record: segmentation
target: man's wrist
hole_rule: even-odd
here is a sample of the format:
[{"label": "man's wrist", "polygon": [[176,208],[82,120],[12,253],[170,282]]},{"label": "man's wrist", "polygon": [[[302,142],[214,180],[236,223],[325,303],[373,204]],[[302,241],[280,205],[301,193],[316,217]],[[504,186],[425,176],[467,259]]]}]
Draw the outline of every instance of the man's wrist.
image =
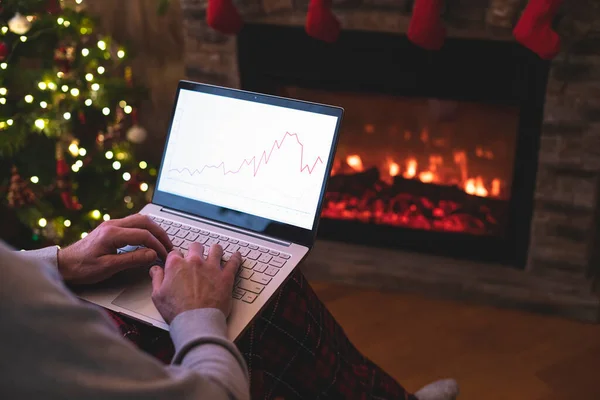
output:
[{"label": "man's wrist", "polygon": [[57,268],[64,281],[67,282],[71,279],[70,273],[73,269],[73,265],[75,261],[72,256],[71,246],[64,248],[59,248],[57,254]]}]

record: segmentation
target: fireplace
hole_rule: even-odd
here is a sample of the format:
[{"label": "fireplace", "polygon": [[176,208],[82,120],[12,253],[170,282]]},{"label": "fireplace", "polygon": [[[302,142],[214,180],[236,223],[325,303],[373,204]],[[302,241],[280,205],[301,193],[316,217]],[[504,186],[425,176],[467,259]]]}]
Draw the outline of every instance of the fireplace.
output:
[{"label": "fireplace", "polygon": [[515,43],[469,39],[450,39],[440,52],[433,53],[417,48],[402,35],[345,30],[336,44],[321,43],[307,36],[301,28],[266,25],[247,25],[237,38],[241,88],[340,106],[346,109],[332,175],[329,180],[319,232],[320,237],[339,241],[410,250],[470,259],[497,262],[519,268],[525,267],[537,160],[548,65]]}]

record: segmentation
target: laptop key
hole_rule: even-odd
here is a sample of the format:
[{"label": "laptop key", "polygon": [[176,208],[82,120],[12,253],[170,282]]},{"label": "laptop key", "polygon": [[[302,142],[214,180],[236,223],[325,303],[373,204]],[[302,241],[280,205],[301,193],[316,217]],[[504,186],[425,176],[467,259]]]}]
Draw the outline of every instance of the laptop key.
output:
[{"label": "laptop key", "polygon": [[247,248],[240,248],[239,251],[242,257],[246,257],[250,252],[251,250]]},{"label": "laptop key", "polygon": [[240,247],[247,247],[249,244],[248,243],[243,241],[239,241],[239,243],[238,243]]},{"label": "laptop key", "polygon": [[265,270],[265,274],[269,276],[275,276],[279,270],[278,268],[271,266],[270,266]]},{"label": "laptop key", "polygon": [[182,226],[181,225],[180,223],[173,222],[172,225],[173,226],[178,228]]},{"label": "laptop key", "polygon": [[185,225],[183,225],[182,224],[181,229],[186,230],[190,230],[191,228],[192,227]]},{"label": "laptop key", "polygon": [[277,267],[280,268],[284,265],[286,261],[279,258],[273,258],[269,263],[269,264]]},{"label": "laptop key", "polygon": [[259,249],[258,250],[264,253],[268,253],[269,251],[269,249],[263,247],[259,247]]},{"label": "laptop key", "polygon": [[271,250],[270,249],[269,254],[273,256],[278,256],[280,253],[278,251]]},{"label": "laptop key", "polygon": [[261,253],[259,251],[255,250],[251,250],[246,256],[248,258],[253,259],[251,260],[256,260],[260,257]]},{"label": "laptop key", "polygon": [[228,241],[229,239],[228,237],[223,235],[219,235],[219,239],[224,241]]},{"label": "laptop key", "polygon": [[264,285],[247,280],[241,279],[238,285],[239,288],[246,290],[253,293],[259,294],[263,291],[264,287]]},{"label": "laptop key", "polygon": [[255,294],[251,293],[247,293],[242,297],[242,301],[243,301],[247,303],[252,303],[258,296]]},{"label": "laptop key", "polygon": [[179,230],[179,232],[177,232],[176,236],[180,238],[185,238],[187,236],[188,232],[184,230]]},{"label": "laptop key", "polygon": [[188,232],[186,237],[185,237],[186,239],[191,241],[195,241],[199,236],[197,233],[189,232]]},{"label": "laptop key", "polygon": [[199,233],[201,231],[197,228],[195,228],[191,227],[190,230],[195,233]]},{"label": "laptop key", "polygon": [[268,265],[258,262],[254,269],[254,270],[261,273],[265,271],[268,266]]},{"label": "laptop key", "polygon": [[218,238],[219,236],[218,234],[214,233],[209,233],[209,236],[212,238]]},{"label": "laptop key", "polygon": [[194,241],[201,244],[205,244],[208,240],[209,239],[205,236],[200,236]]},{"label": "laptop key", "polygon": [[247,259],[242,263],[242,267],[249,269],[253,269],[257,262],[252,260]]},{"label": "laptop key", "polygon": [[253,250],[258,250],[259,247],[255,245],[249,244],[248,247]]},{"label": "laptop key", "polygon": [[169,235],[168,236],[170,241],[172,242],[175,238],[175,236]]},{"label": "laptop key", "polygon": [[233,244],[229,244],[227,251],[234,253],[240,249],[239,245]]},{"label": "laptop key", "polygon": [[287,254],[281,253],[280,256],[281,258],[286,259],[286,260],[290,258],[291,256]]},{"label": "laptop key", "polygon": [[237,299],[241,299],[247,292],[243,290],[238,288],[234,288],[233,291],[233,297]]},{"label": "laptop key", "polygon": [[258,261],[264,263],[268,263],[273,257],[271,255],[265,254],[261,254],[259,258],[258,257]]},{"label": "laptop key", "polygon": [[218,244],[222,246],[223,250],[224,250],[228,247],[229,243],[228,242],[223,240],[219,240],[218,243]]},{"label": "laptop key", "polygon": [[229,252],[225,252],[227,253],[224,253],[222,257],[222,261],[226,261],[225,262],[229,261],[232,255],[233,254]]},{"label": "laptop key", "polygon": [[160,226],[163,230],[167,231],[170,227],[170,226],[164,223],[161,223]]},{"label": "laptop key", "polygon": [[[254,273],[253,271],[245,268],[241,268],[238,276],[244,279],[250,279],[251,277]],[[261,283],[260,281],[259,283]]]},{"label": "laptop key", "polygon": [[184,240],[181,246],[182,249],[188,250],[191,243],[190,241],[186,240]]},{"label": "laptop key", "polygon": [[205,244],[208,246],[212,246],[213,244],[217,244],[218,242],[218,240],[213,238],[209,238],[206,242]]},{"label": "laptop key", "polygon": [[163,220],[163,221],[162,223],[166,225],[171,225],[172,223],[171,221],[167,220]]},{"label": "laptop key", "polygon": [[229,237],[229,242],[235,244],[239,243],[238,242],[238,240],[230,238]]},{"label": "laptop key", "polygon": [[183,239],[179,238],[175,238],[172,242],[172,243],[175,247],[179,247],[183,243]]},{"label": "laptop key", "polygon": [[200,234],[205,235],[209,235],[209,232],[204,230],[200,230]]},{"label": "laptop key", "polygon": [[176,235],[179,230],[179,229],[175,227],[171,227],[167,230],[167,234],[172,235]]},{"label": "laptop key", "polygon": [[250,278],[251,281],[259,283],[266,285],[267,284],[271,281],[272,278],[268,276],[258,273],[254,273]]}]

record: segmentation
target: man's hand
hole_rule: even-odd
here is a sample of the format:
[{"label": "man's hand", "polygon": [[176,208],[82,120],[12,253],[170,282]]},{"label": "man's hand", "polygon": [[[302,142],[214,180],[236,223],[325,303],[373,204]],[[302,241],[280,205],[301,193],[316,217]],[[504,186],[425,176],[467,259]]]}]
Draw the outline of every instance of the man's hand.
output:
[{"label": "man's hand", "polygon": [[[118,272],[133,267],[137,267],[154,262],[157,257],[165,259],[172,246],[167,234],[162,228],[145,215],[137,214],[121,219],[104,222],[83,239],[58,252],[58,265],[59,271],[66,282],[75,284],[94,283],[104,280]],[[148,249],[141,249],[128,253],[116,254],[116,250],[127,245],[143,245]]]},{"label": "man's hand", "polygon": [[233,286],[236,274],[241,264],[242,259],[239,251],[232,255],[221,270],[221,260],[223,253],[221,245],[213,245],[210,249],[208,257],[204,259],[203,254],[204,246],[198,243],[192,243],[185,259],[177,249],[168,254],[164,270],[158,266],[152,267],[150,271],[153,288],[152,299],[158,310],[168,324],[179,314],[185,311],[202,308],[218,308],[227,317],[230,311]]}]

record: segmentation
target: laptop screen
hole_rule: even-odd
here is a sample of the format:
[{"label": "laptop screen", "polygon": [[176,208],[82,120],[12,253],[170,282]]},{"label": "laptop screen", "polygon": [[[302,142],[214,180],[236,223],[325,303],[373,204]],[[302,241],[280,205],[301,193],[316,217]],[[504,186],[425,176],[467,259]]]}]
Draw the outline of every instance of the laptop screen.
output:
[{"label": "laptop screen", "polygon": [[158,191],[308,230],[313,229],[321,198],[339,121],[341,115],[332,115],[300,109],[263,102],[180,88],[158,182]]}]

